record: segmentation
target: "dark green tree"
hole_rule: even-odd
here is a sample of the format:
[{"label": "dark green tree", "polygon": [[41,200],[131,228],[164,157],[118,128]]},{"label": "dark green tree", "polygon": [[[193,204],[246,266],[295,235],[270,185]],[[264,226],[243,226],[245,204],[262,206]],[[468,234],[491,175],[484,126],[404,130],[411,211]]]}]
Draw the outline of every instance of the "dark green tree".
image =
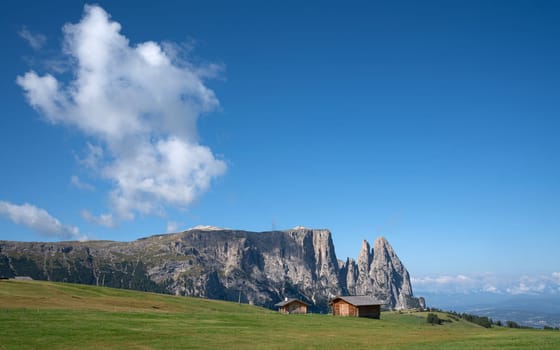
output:
[{"label": "dark green tree", "polygon": [[437,314],[433,313],[429,313],[427,316],[427,323],[429,323],[433,325],[438,324],[438,325],[442,323],[442,321],[438,316]]}]

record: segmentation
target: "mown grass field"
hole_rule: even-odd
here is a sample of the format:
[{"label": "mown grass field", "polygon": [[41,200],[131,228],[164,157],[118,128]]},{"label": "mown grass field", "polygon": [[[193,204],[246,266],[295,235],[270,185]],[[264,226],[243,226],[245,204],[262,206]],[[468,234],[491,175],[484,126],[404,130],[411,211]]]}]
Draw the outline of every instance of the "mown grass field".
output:
[{"label": "mown grass field", "polygon": [[560,349],[560,332],[554,331],[496,328],[486,329],[460,320],[436,326],[426,324],[425,313],[406,314],[383,313],[381,320],[334,317],[330,315],[282,315],[270,310],[247,305],[194,298],[178,297],[107,288],[69,284],[33,281],[0,281],[0,349],[295,349],[552,349]]}]

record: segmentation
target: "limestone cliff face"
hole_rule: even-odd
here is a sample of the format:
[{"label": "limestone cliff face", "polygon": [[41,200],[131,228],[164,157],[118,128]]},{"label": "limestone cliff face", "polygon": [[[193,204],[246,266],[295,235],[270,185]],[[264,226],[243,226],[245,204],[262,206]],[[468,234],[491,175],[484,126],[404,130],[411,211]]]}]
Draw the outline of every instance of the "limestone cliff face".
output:
[{"label": "limestone cliff face", "polygon": [[357,262],[350,258],[344,263],[337,261],[330,231],[320,230],[299,227],[291,230],[260,233],[210,228],[193,229],[180,233],[154,236],[131,242],[90,241],[86,242],[30,243],[0,241],[0,277],[29,276],[38,279],[73,282],[168,293],[244,302],[270,307],[285,297],[296,297],[308,302],[314,311],[327,311],[329,298],[343,294],[370,294],[388,301],[388,308],[418,307],[418,300],[413,298],[408,273],[385,239],[377,239],[373,251],[365,241]]},{"label": "limestone cliff face", "polygon": [[174,294],[187,295],[196,295],[229,300],[237,300],[270,307],[286,296],[298,297],[320,308],[324,308],[329,298],[341,292],[338,276],[338,266],[330,233],[326,230],[314,230],[301,228],[292,230],[257,233],[238,231],[207,231],[191,230],[177,236],[177,242],[185,248],[195,252],[197,257],[180,262],[176,260],[163,267],[155,266],[150,270],[150,275],[155,282],[162,283],[171,275],[173,280],[169,288]]},{"label": "limestone cliff face", "polygon": [[[348,271],[358,268],[357,281],[353,281],[347,282],[347,290],[350,294],[363,295],[374,295],[377,299],[385,301],[387,305],[394,309],[423,308],[423,303],[420,299],[413,297],[412,287],[410,281],[410,277],[408,272],[385,237],[380,237],[375,240],[374,249],[370,249],[369,242],[364,241],[362,247],[357,263],[355,267],[347,267]],[[347,281],[351,280],[349,275]]]}]

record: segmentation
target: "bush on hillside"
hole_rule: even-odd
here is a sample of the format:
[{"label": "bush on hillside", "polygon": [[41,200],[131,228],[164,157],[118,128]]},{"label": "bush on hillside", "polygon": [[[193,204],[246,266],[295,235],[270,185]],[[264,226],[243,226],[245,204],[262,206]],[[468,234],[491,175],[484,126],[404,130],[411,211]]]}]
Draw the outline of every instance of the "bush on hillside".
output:
[{"label": "bush on hillside", "polygon": [[442,323],[442,321],[438,316],[437,314],[433,313],[429,313],[427,316],[427,323],[429,323],[433,325],[438,324],[438,325]]}]

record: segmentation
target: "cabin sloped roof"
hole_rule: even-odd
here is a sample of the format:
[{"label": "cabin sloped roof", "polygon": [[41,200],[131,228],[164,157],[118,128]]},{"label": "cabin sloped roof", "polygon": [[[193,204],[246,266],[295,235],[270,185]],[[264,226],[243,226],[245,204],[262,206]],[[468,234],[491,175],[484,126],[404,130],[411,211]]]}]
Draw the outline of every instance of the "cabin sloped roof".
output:
[{"label": "cabin sloped roof", "polygon": [[308,304],[298,299],[293,298],[286,300],[285,300],[274,305],[277,307],[283,307],[291,303],[296,302],[300,303],[304,305],[308,306]]},{"label": "cabin sloped roof", "polygon": [[346,301],[346,302],[355,306],[383,305],[386,302],[380,301],[370,296],[338,296],[332,299],[331,299],[330,303],[332,303],[339,299]]}]

